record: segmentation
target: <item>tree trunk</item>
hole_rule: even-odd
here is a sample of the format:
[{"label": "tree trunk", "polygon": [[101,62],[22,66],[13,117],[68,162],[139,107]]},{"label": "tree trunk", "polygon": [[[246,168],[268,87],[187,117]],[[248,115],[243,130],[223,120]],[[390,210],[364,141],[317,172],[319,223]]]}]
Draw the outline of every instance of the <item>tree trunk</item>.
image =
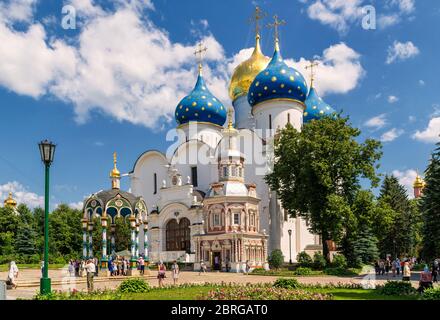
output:
[{"label": "tree trunk", "polygon": [[323,251],[323,255],[329,265],[330,262],[330,252],[328,244],[329,239],[330,240],[325,232],[323,232],[322,235],[322,241]]}]

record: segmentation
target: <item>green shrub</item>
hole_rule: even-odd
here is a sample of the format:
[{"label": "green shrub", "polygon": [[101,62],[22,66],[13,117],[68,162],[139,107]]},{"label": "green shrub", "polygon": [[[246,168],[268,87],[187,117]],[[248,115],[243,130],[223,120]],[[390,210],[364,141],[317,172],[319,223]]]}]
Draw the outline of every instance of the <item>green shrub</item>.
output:
[{"label": "green shrub", "polygon": [[273,286],[277,288],[292,289],[297,289],[301,287],[300,283],[295,279],[293,278],[279,278],[274,282]]},{"label": "green shrub", "polygon": [[149,292],[150,288],[149,284],[142,279],[136,278],[138,279],[129,279],[125,280],[119,285],[118,290],[119,292],[124,293],[144,293]]},{"label": "green shrub", "polygon": [[315,252],[313,259],[313,268],[316,270],[321,270],[325,269],[325,268],[327,264],[325,257],[320,253],[322,252]]},{"label": "green shrub", "polygon": [[340,268],[344,269],[347,268],[347,261],[345,256],[341,254],[335,254],[333,257],[332,262],[331,264],[333,268]]},{"label": "green shrub", "polygon": [[297,262],[299,263],[300,267],[304,267],[308,268],[312,267],[313,263],[311,256],[304,251],[301,252],[297,254]]},{"label": "green shrub", "polygon": [[324,269],[324,273],[328,275],[339,276],[354,276],[358,274],[352,270],[338,267],[333,267],[335,268],[328,268]]},{"label": "green shrub", "polygon": [[284,257],[281,250],[277,249],[276,249],[272,251],[268,259],[268,264],[269,262],[270,267],[277,269],[278,269],[283,265],[284,261]]},{"label": "green shrub", "polygon": [[440,287],[435,287],[437,288],[431,288],[427,289],[423,292],[422,299],[425,300],[440,300]]},{"label": "green shrub", "polygon": [[402,281],[387,281],[384,285],[378,288],[380,293],[384,295],[411,295],[416,293],[417,292],[415,288],[413,288],[410,282]]},{"label": "green shrub", "polygon": [[298,267],[294,272],[295,275],[305,276],[307,275],[311,275],[313,273],[311,269],[307,267]]}]

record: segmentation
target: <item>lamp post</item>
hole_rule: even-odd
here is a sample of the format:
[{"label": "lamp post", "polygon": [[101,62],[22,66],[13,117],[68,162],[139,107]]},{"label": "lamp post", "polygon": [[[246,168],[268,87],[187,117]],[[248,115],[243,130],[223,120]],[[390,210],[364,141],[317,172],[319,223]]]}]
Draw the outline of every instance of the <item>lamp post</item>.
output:
[{"label": "lamp post", "polygon": [[291,246],[291,240],[292,230],[290,229],[288,230],[289,238],[289,264],[292,264]]},{"label": "lamp post", "polygon": [[49,247],[49,183],[49,170],[54,158],[54,154],[56,145],[51,142],[47,140],[45,140],[39,143],[39,147],[41,159],[45,166],[45,207],[44,230],[44,260],[43,275],[40,281],[40,294],[49,294],[51,291],[51,280],[48,275],[49,259],[48,261]]}]

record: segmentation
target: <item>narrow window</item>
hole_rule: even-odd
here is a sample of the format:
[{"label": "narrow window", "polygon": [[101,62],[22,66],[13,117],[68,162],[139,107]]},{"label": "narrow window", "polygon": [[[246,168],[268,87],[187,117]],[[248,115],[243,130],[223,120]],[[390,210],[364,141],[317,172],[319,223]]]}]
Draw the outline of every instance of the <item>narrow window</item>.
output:
[{"label": "narrow window", "polygon": [[223,168],[223,177],[227,178],[226,177],[228,176],[227,171],[228,169],[225,165]]},{"label": "narrow window", "polygon": [[154,172],[153,179],[154,193],[152,194],[157,194],[157,174],[155,173]]},{"label": "narrow window", "polygon": [[240,223],[240,214],[238,213],[234,213],[234,223],[235,225],[239,225]]},{"label": "narrow window", "polygon": [[193,167],[191,167],[192,183],[193,186],[196,187],[198,186],[197,173],[197,167],[195,166]]},{"label": "narrow window", "polygon": [[273,129],[272,128],[272,117],[273,116],[269,115],[269,130]]},{"label": "narrow window", "polygon": [[287,116],[288,124],[290,124],[290,114],[289,112]]}]

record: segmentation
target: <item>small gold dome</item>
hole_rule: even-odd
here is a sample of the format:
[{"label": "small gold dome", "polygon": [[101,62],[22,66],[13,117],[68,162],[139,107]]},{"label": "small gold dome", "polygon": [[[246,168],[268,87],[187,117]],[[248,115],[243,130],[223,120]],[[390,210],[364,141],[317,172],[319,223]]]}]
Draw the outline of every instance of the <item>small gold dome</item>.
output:
[{"label": "small gold dome", "polygon": [[235,69],[232,76],[229,88],[229,95],[233,102],[239,97],[248,93],[248,91],[252,83],[255,78],[260,72],[266,68],[270,60],[270,58],[263,55],[261,51],[260,42],[260,37],[258,34],[256,37],[256,44],[253,52],[250,58],[238,65]]},{"label": "small gold dome", "polygon": [[14,208],[17,206],[17,201],[12,198],[12,194],[10,191],[9,194],[8,198],[4,201],[4,205],[5,207]]},{"label": "small gold dome", "polygon": [[413,187],[416,188],[423,188],[425,187],[425,183],[423,179],[418,175],[417,176],[414,182]]},{"label": "small gold dome", "polygon": [[114,168],[113,169],[110,173],[110,177],[113,178],[118,178],[120,177],[120,173],[118,169],[117,168],[116,163],[117,165],[117,155],[115,151],[113,155],[114,161],[113,159],[114,164]]}]

